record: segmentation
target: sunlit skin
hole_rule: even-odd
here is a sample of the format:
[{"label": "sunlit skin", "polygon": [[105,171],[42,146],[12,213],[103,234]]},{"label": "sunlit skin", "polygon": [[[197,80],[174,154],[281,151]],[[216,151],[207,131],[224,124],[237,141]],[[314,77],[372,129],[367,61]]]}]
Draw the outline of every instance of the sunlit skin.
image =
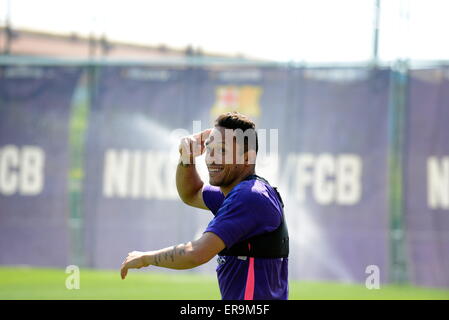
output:
[{"label": "sunlit skin", "polygon": [[[182,201],[191,206],[208,210],[202,198],[203,183],[195,168],[194,159],[206,151],[206,162],[209,173],[209,184],[221,187],[221,191],[226,195],[240,182],[249,175],[255,174],[255,159],[256,153],[253,149],[243,154],[244,145],[238,142],[230,135],[232,139],[226,139],[225,128],[218,126],[212,129],[208,129],[194,135],[182,139],[179,149],[181,161],[177,168],[176,179],[178,193]],[[224,241],[212,232],[205,232],[199,239],[159,250],[143,252],[137,251],[130,252],[123,262],[120,271],[122,279],[126,278],[129,269],[138,269],[152,265],[173,269],[190,269],[205,263],[225,248]]]},{"label": "sunlit skin", "polygon": [[[247,176],[255,173],[255,165],[248,163],[248,161],[250,154],[255,152],[251,150],[243,154],[242,153],[243,145],[239,144],[233,139],[225,139],[225,128],[218,126],[213,128],[209,136],[205,142],[206,155],[205,159],[209,174],[209,183],[214,186],[219,186],[222,192],[226,195],[240,182]],[[243,156],[243,160],[237,161],[239,155]]]}]

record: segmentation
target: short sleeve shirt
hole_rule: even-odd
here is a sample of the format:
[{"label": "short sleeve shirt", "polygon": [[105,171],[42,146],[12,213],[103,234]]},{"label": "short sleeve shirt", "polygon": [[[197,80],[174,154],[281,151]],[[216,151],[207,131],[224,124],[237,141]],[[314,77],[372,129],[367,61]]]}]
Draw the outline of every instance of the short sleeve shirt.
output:
[{"label": "short sleeve shirt", "polygon": [[[281,203],[275,191],[269,184],[257,179],[243,181],[234,187],[229,194],[225,197],[218,187],[206,185],[203,189],[203,199],[206,205],[215,216],[204,232],[212,232],[222,239],[228,249],[235,244],[257,235],[273,231],[280,226],[283,212]],[[225,300],[235,300],[254,299],[258,300],[269,299],[288,299],[288,258],[261,258],[226,256],[218,256],[217,276],[222,297]]]}]

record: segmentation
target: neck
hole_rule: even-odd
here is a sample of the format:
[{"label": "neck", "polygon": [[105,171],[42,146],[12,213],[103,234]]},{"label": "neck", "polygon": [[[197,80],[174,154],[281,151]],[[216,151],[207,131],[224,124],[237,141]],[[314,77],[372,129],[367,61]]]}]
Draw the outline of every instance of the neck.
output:
[{"label": "neck", "polygon": [[220,190],[226,197],[229,193],[233,188],[247,177],[250,175],[255,174],[255,171],[253,167],[252,169],[247,171],[238,178],[231,184],[226,186],[220,186]]}]

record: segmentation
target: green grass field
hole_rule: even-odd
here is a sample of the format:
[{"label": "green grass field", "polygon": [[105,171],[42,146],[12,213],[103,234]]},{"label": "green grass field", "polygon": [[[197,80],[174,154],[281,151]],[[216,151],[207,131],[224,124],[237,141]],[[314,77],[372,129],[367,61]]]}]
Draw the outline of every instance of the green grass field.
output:
[{"label": "green grass field", "polygon": [[[149,299],[172,300],[185,299],[189,300],[206,299],[220,299],[216,278],[212,276],[184,273],[175,274],[152,271],[138,272],[130,271],[126,280],[121,280],[118,271],[105,271],[81,269],[80,274],[80,290],[69,290],[64,286],[68,276],[63,269],[52,269],[0,267],[0,300],[13,299]],[[290,299],[442,299],[449,300],[449,290],[421,288],[409,286],[384,286],[377,290],[368,290],[362,285],[348,284],[304,282],[290,281]]]}]

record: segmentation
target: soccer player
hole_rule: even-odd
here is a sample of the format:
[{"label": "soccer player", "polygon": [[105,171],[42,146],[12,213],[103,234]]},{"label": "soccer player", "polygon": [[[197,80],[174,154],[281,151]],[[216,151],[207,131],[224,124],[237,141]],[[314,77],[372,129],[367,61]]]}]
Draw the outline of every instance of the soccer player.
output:
[{"label": "soccer player", "polygon": [[[181,140],[180,149],[181,155],[176,174],[176,182],[179,195],[183,202],[191,206],[211,211],[215,215],[199,239],[160,250],[145,252],[134,251],[129,253],[121,268],[121,276],[124,280],[129,269],[146,267],[152,265],[174,269],[187,269],[196,267],[207,262],[218,254],[217,275],[222,298],[235,300],[288,299],[288,233],[283,213],[283,204],[279,193],[264,179],[255,174],[255,160],[258,148],[257,136],[254,123],[248,117],[236,112],[221,114],[215,121],[215,127]],[[209,173],[209,186],[203,183],[195,167],[195,158],[202,154],[206,149],[206,162]],[[235,134],[230,138],[229,132]]]}]

